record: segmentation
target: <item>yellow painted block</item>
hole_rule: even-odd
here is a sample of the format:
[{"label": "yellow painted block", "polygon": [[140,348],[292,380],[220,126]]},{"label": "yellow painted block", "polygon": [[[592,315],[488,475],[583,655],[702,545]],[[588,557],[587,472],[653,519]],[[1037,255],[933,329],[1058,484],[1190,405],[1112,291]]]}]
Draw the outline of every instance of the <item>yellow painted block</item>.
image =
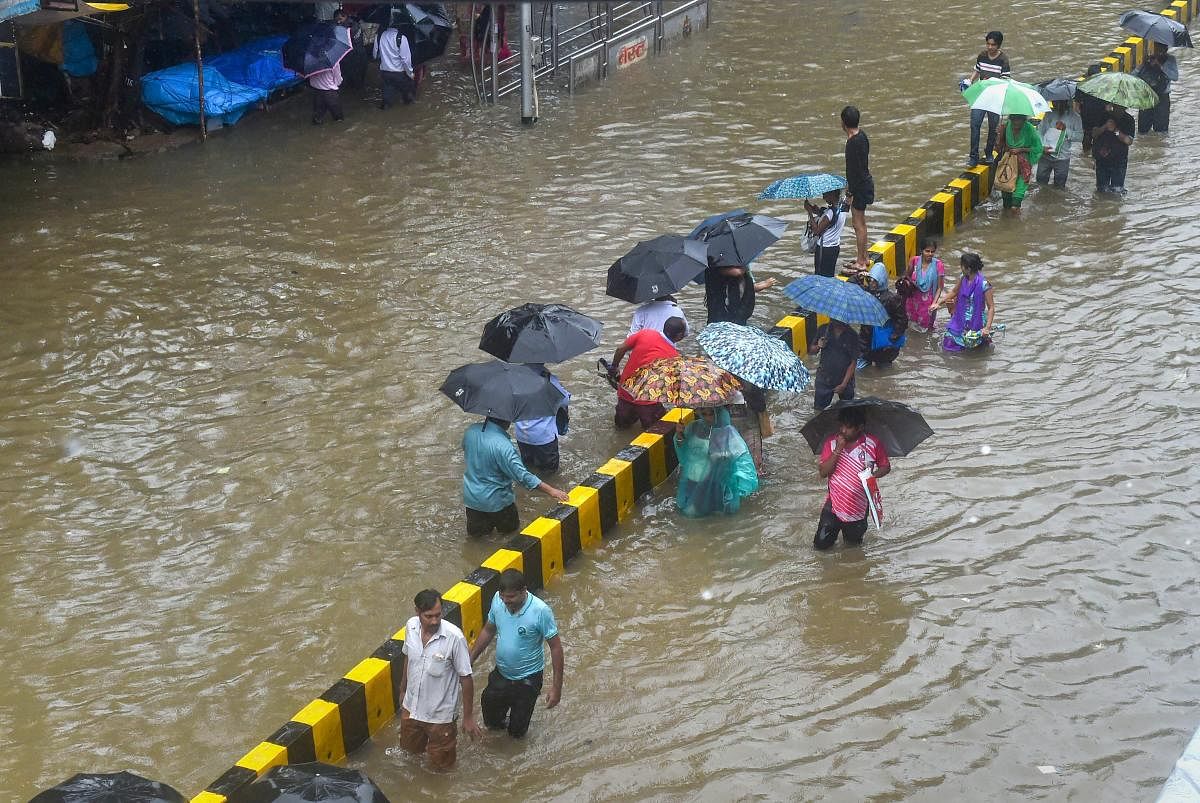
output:
[{"label": "yellow painted block", "polygon": [[1106,56],[1099,61],[1102,71],[1120,72],[1120,64],[1118,60],[1111,56]]},{"label": "yellow painted block", "polygon": [[1170,6],[1176,11],[1177,19],[1185,24],[1189,23],[1191,19],[1191,4],[1186,0],[1176,0]]},{"label": "yellow painted block", "polygon": [[958,178],[950,181],[948,186],[961,190],[961,195],[960,208],[961,216],[965,219],[977,201],[973,198],[971,181],[964,179]]},{"label": "yellow painted block", "polygon": [[[873,243],[868,250],[869,254],[878,254],[881,260],[886,266],[889,275],[893,280],[896,275],[896,251],[894,242],[888,241]],[[875,262],[873,258],[869,261]]]},{"label": "yellow painted block", "polygon": [[1122,45],[1131,49],[1133,56],[1134,64],[1141,64],[1145,58],[1145,40],[1140,37],[1128,37]]},{"label": "yellow painted block", "polygon": [[631,441],[632,445],[639,446],[646,449],[649,455],[651,482],[652,486],[659,486],[667,477],[666,460],[665,456],[666,440],[663,435],[656,433],[643,433]]},{"label": "yellow painted block", "polygon": [[402,627],[397,631],[393,634],[391,638],[398,641],[405,641],[405,632],[406,628]]},{"label": "yellow painted block", "polygon": [[542,571],[543,585],[547,587],[553,578],[560,576],[564,574],[561,526],[559,521],[543,517],[538,517],[525,527],[521,533],[540,540],[541,546]]},{"label": "yellow painted block", "polygon": [[502,572],[510,568],[523,572],[523,554],[517,551],[502,548],[495,552],[481,564],[483,567],[492,569],[498,572]]},{"label": "yellow painted block", "polygon": [[392,694],[391,679],[392,668],[390,662],[378,658],[370,657],[362,661],[346,674],[346,678],[363,684],[366,700],[368,731],[372,736],[389,721],[394,717],[395,712]]},{"label": "yellow painted block", "polygon": [[661,419],[672,423],[681,422],[686,423],[690,420],[691,412],[688,408],[672,408],[663,415]]},{"label": "yellow painted block", "polygon": [[608,461],[597,469],[598,473],[604,474],[615,478],[618,522],[624,521],[634,509],[634,495],[632,463],[614,458]]},{"label": "yellow painted block", "polygon": [[1137,66],[1133,59],[1134,53],[1130,48],[1123,46],[1119,46],[1112,51],[1117,54],[1122,60],[1125,66],[1125,71],[1131,71]]},{"label": "yellow painted block", "polygon": [[197,795],[190,799],[189,803],[228,803],[228,799],[223,795],[208,791],[202,791]]},{"label": "yellow painted block", "polygon": [[947,235],[953,231],[955,227],[954,216],[954,196],[948,193],[940,192],[933,195],[931,199],[934,203],[942,204],[943,230],[943,235]]},{"label": "yellow painted block", "polygon": [[337,705],[326,700],[315,699],[293,717],[293,721],[309,725],[312,729],[316,758],[320,762],[333,763],[341,761],[345,756],[340,711]]},{"label": "yellow painted block", "polygon": [[806,328],[806,322],[803,317],[788,315],[776,323],[776,326],[790,330],[792,339],[793,351],[798,354],[802,355],[807,353]]},{"label": "yellow painted block", "polygon": [[830,320],[828,316],[821,314],[817,314],[816,317],[817,326],[819,327],[828,324]]},{"label": "yellow painted block", "polygon": [[905,245],[905,252],[910,260],[913,255],[918,255],[917,228],[914,226],[906,224],[901,224],[894,227],[890,233],[904,237]]},{"label": "yellow painted block", "polygon": [[600,544],[602,537],[599,513],[599,493],[597,489],[586,486],[576,486],[569,491],[569,497],[566,503],[577,508],[578,514],[580,544],[582,549],[591,549],[596,547]]},{"label": "yellow painted block", "polygon": [[442,595],[444,599],[457,603],[460,608],[463,632],[469,643],[473,643],[481,631],[483,624],[483,613],[482,592],[480,587],[474,584],[459,581]]},{"label": "yellow painted block", "polygon": [[1165,17],[1178,21],[1179,21],[1177,9],[1173,8],[1169,8],[1161,11],[1160,14]]},{"label": "yellow painted block", "polygon": [[911,217],[919,221],[924,221],[926,214],[926,210],[924,207],[920,207],[914,210],[910,216]]},{"label": "yellow painted block", "polygon": [[260,776],[273,766],[286,765],[288,761],[287,747],[269,742],[261,742],[235,763],[237,766],[251,770]]}]

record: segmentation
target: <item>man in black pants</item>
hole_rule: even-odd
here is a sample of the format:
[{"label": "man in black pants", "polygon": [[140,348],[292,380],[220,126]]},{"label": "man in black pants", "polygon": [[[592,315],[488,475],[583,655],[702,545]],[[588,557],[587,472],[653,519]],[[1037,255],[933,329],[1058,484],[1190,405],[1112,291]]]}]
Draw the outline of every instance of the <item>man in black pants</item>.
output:
[{"label": "man in black pants", "polygon": [[488,676],[488,684],[481,696],[481,708],[485,726],[494,729],[506,728],[512,738],[521,738],[527,731],[537,699],[543,685],[544,665],[543,641],[549,644],[554,675],[552,685],[546,696],[546,709],[556,707],[561,697],[564,661],[562,647],[554,617],[548,605],[528,591],[523,573],[514,569],[508,569],[500,574],[498,592],[493,598],[486,622],[470,653],[472,663],[496,637],[496,667]]},{"label": "man in black pants", "polygon": [[841,126],[847,137],[845,152],[847,191],[847,199],[851,209],[851,221],[856,239],[856,267],[861,270],[868,268],[867,251],[867,230],[864,211],[875,201],[875,188],[869,168],[869,143],[866,133],[860,129],[860,112],[855,106],[845,106],[840,113]]}]

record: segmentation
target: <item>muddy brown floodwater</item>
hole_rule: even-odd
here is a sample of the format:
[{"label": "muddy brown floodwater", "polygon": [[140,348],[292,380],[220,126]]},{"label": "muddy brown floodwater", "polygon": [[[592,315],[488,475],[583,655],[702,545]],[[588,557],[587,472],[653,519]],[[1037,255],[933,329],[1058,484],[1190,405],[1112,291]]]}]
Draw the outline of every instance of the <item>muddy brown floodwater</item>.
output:
[{"label": "muddy brown floodwater", "polygon": [[[868,222],[877,238],[961,169],[969,116],[954,91],[990,28],[1001,28],[1018,79],[1075,74],[1122,39],[1115,20],[1128,3],[1019,0],[981,16],[978,3],[716,3],[713,28],[663,56],[572,97],[543,88],[540,123],[523,130],[517,109],[474,106],[468,77],[446,63],[418,106],[385,113],[351,96],[344,126],[311,127],[303,100],[256,114],[203,146],[111,164],[40,160],[0,165],[4,293],[0,302],[0,593],[4,694],[0,702],[0,797],[20,800],[78,770],[134,768],[194,794],[403,624],[420,587],[448,587],[499,545],[462,535],[458,438],[469,419],[435,391],[449,369],[471,359],[484,320],[527,300],[563,300],[608,321],[603,349],[558,371],[577,398],[560,481],[577,482],[628,440],[610,430],[610,393],[591,368],[621,340],[631,308],[603,294],[604,268],[641,237],[689,230],[701,217],[741,205],[801,221],[798,205],[753,200],[769,180],[804,169],[840,170],[843,140],[835,116],[846,101],[863,107],[879,197]],[[671,484],[546,592],[563,631],[569,673],[561,707],[536,713],[529,739],[464,746],[455,773],[437,776],[397,752],[394,728],[351,758],[397,799],[738,800],[1152,799],[1199,718],[1197,648],[1197,336],[1198,61],[1182,50],[1171,134],[1136,141],[1125,199],[1094,196],[1089,163],[1077,158],[1067,191],[1035,190],[1017,220],[990,203],[942,244],[951,265],[964,248],[982,252],[1007,332],[987,358],[951,357],[916,335],[893,370],[866,372],[861,391],[918,405],[937,433],[883,482],[888,522],[864,549],[815,554],[809,544],[823,489],[799,432],[808,402],[780,400],[764,486],[736,518],[684,521],[674,513]],[[811,270],[793,235],[766,252],[757,272],[787,280]],[[789,309],[782,293],[763,294],[755,321],[767,326]],[[520,497],[525,520],[549,507],[545,497]],[[703,322],[699,290],[683,298],[692,319]]]}]

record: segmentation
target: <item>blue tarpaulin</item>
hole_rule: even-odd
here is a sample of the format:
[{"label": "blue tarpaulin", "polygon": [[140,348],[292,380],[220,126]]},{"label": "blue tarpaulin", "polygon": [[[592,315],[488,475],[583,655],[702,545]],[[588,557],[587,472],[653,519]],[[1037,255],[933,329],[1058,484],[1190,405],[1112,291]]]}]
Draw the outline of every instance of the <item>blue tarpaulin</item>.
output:
[{"label": "blue tarpaulin", "polygon": [[[172,123],[178,125],[199,123],[199,94],[196,68],[194,64],[181,64],[145,75],[142,80],[142,99],[146,106]],[[205,97],[205,112],[209,119],[227,124],[236,123],[249,107],[266,99],[268,91],[231,82],[215,69],[205,64],[204,69]]]},{"label": "blue tarpaulin", "polygon": [[88,34],[84,23],[75,18],[64,21],[62,30],[63,52],[63,70],[71,76],[84,77],[95,74],[98,68],[98,61],[94,47]]},{"label": "blue tarpaulin", "polygon": [[0,0],[0,21],[1,21],[31,13],[40,9],[40,0]]},{"label": "blue tarpaulin", "polygon": [[303,80],[299,75],[283,66],[280,52],[287,36],[277,36],[254,40],[236,50],[206,59],[205,64],[217,70],[229,81],[246,86],[270,91],[295,84]]},{"label": "blue tarpaulin", "polygon": [[[204,62],[205,109],[207,117],[226,124],[236,123],[249,107],[266,99],[271,90],[299,83],[303,78],[282,66],[280,49],[287,37],[280,36],[255,40],[236,50],[209,58]],[[195,64],[185,63],[143,76],[142,98],[146,106],[174,124],[199,124],[199,94]]]}]

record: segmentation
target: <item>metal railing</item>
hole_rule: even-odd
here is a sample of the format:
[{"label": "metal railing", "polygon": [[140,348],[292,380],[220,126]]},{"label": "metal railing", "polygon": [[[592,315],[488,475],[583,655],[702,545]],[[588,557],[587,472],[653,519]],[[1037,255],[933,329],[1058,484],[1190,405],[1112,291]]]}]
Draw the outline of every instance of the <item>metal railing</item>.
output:
[{"label": "metal railing", "polygon": [[[708,5],[708,0],[653,0],[649,2],[603,3],[594,14],[589,3],[589,16],[561,30],[558,26],[560,12],[556,3],[549,4],[550,35],[534,44],[539,49],[534,54],[534,80],[566,73],[566,86],[572,94],[576,89],[575,64],[579,60],[598,56],[600,78],[609,75],[608,52],[612,43],[645,30],[654,29],[653,52],[660,53],[663,39],[663,20],[690,9]],[[493,103],[505,96],[520,91],[520,53],[514,50],[508,57],[482,66],[481,73],[486,99]]]}]

